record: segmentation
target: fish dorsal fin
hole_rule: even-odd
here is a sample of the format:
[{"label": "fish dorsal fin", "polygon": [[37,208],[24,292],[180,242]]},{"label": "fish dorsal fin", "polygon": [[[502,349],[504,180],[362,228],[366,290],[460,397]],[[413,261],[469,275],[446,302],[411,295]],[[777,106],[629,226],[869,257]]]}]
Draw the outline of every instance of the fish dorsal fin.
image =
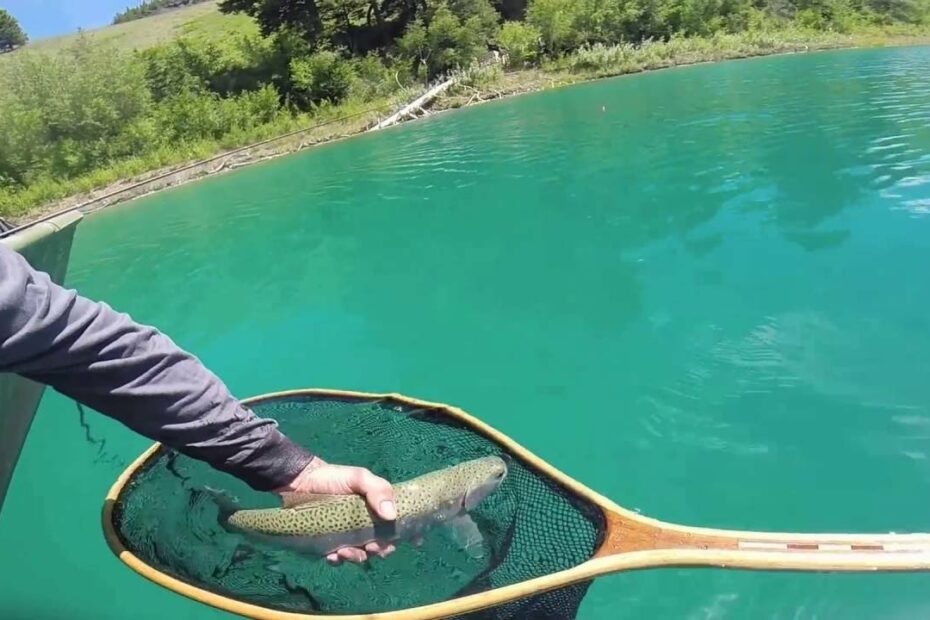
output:
[{"label": "fish dorsal fin", "polygon": [[319,494],[304,492],[284,492],[280,494],[282,499],[282,508],[289,509],[296,509],[307,508],[324,503],[339,499],[340,495],[323,494]]}]

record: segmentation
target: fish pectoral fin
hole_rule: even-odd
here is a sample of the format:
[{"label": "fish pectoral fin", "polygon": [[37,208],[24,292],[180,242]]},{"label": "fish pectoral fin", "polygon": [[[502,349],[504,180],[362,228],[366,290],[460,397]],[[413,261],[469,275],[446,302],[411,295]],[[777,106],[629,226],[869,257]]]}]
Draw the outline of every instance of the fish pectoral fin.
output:
[{"label": "fish pectoral fin", "polygon": [[485,498],[483,494],[471,490],[466,491],[463,498],[463,506],[466,511],[473,511],[479,503]]},{"label": "fish pectoral fin", "polygon": [[219,511],[221,520],[225,520],[232,514],[238,511],[240,507],[238,500],[227,491],[210,487],[205,485],[203,488],[205,493],[214,501]]},{"label": "fish pectoral fin", "polygon": [[281,492],[282,507],[287,509],[319,504],[337,499],[340,496],[325,494],[319,494],[304,492]]},{"label": "fish pectoral fin", "polygon": [[448,525],[451,530],[452,536],[456,543],[469,552],[476,551],[480,554],[484,540],[484,537],[477,525],[470,515],[466,514],[462,514],[449,521]]}]

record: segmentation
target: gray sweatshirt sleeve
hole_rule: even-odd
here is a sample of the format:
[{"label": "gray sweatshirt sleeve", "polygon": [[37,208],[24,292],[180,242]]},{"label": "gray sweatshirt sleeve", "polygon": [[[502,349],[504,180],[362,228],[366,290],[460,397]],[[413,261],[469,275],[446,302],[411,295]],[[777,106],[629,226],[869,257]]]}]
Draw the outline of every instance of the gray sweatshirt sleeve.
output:
[{"label": "gray sweatshirt sleeve", "polygon": [[128,316],[53,283],[45,273],[33,269],[21,255],[0,243],[0,372],[11,372],[50,386],[69,397],[123,423],[132,430],[237,477],[259,491],[268,491],[291,482],[313,457],[311,453],[284,437],[274,421],[260,418],[232,397],[224,384],[193,357],[156,330],[136,323]]}]

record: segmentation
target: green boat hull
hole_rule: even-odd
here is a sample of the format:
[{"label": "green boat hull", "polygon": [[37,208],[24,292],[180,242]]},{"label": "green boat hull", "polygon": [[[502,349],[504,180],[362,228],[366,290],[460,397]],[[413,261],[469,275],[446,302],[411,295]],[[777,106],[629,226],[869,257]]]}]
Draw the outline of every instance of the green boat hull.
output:
[{"label": "green boat hull", "polygon": [[[28,432],[44,391],[44,386],[13,374],[0,373],[0,510],[3,505],[14,471]],[[21,253],[33,267],[47,273],[57,283],[63,283],[67,272],[72,244],[77,225],[83,219],[79,211],[63,214],[0,238],[0,242]]]}]

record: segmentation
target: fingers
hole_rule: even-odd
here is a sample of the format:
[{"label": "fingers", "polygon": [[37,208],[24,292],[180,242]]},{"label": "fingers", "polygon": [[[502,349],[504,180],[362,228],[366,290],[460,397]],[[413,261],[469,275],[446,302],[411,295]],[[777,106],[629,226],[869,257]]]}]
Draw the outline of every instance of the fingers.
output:
[{"label": "fingers", "polygon": [[364,550],[356,548],[342,548],[337,553],[342,559],[358,563],[365,562],[368,558],[367,554]]},{"label": "fingers", "polygon": [[365,551],[370,555],[374,555],[376,554],[383,559],[396,550],[396,547],[392,544],[383,545],[377,542],[370,542],[365,547]]},{"label": "fingers", "polygon": [[357,475],[353,477],[351,485],[354,492],[364,495],[370,507],[380,517],[385,520],[394,521],[397,517],[393,487],[388,481],[375,475],[368,470],[359,468]]},{"label": "fingers", "polygon": [[345,547],[339,549],[334,553],[327,555],[327,559],[330,563],[338,565],[343,561],[348,561],[356,563],[360,563],[365,562],[368,558],[367,553],[362,549],[351,547]]},{"label": "fingers", "polygon": [[349,561],[355,563],[361,563],[367,561],[370,555],[377,555],[382,558],[384,558],[397,549],[393,544],[388,544],[384,545],[377,542],[371,542],[366,545],[364,550],[353,547],[345,547],[327,555],[326,560],[331,564],[338,565],[345,561]]}]

